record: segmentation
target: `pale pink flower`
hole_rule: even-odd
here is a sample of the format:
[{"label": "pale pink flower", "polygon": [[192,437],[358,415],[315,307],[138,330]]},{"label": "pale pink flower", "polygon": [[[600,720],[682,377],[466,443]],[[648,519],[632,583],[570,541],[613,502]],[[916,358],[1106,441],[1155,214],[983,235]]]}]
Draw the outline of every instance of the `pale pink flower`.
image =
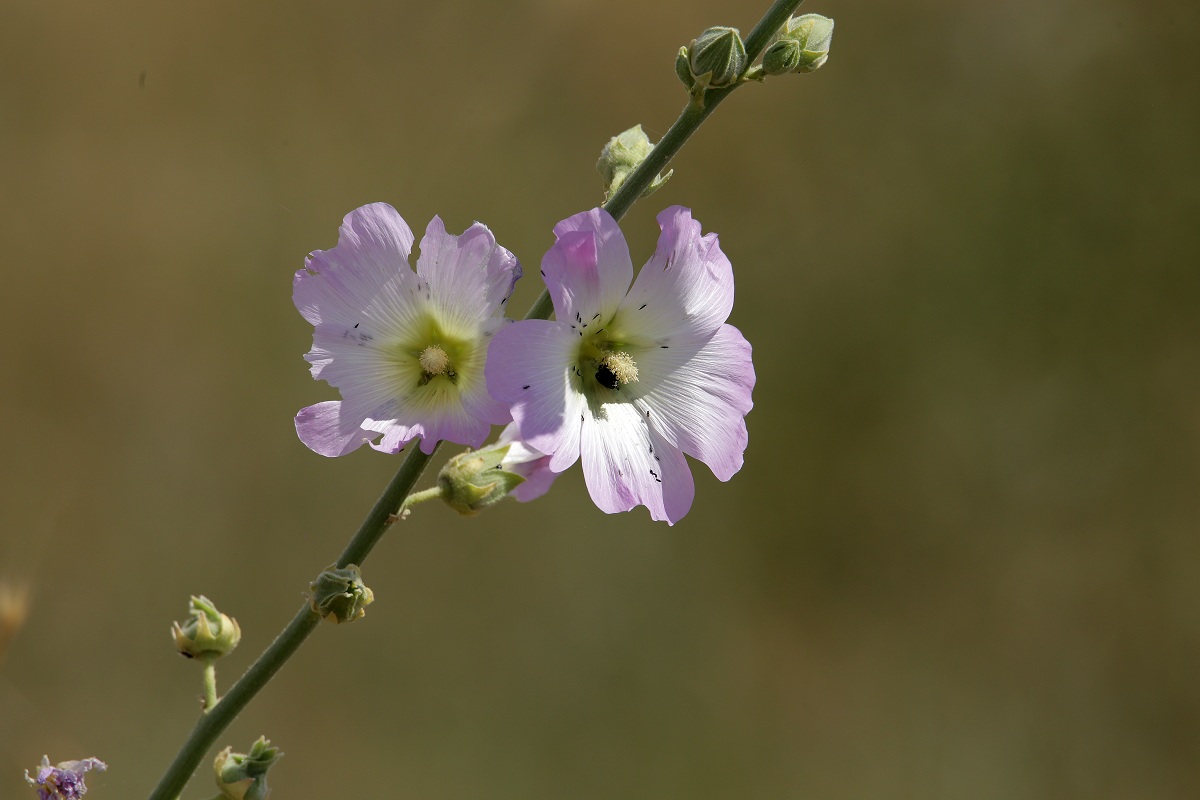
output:
[{"label": "pale pink flower", "polygon": [[612,217],[600,208],[576,215],[555,226],[556,242],[543,259],[541,270],[554,302],[556,321],[524,320],[500,330],[491,341],[486,369],[488,387],[495,398],[509,404],[523,444],[549,456],[549,470],[561,473],[582,456],[585,480],[593,501],[606,513],[620,512],[645,504],[654,519],[675,523],[687,513],[694,498],[694,484],[684,453],[705,462],[720,480],[725,481],[741,468],[748,437],[744,417],[752,407],[751,394],[755,380],[750,347],[737,329],[725,322],[731,312],[734,292],[732,269],[714,234],[704,235],[688,209],[676,206],[658,215],[661,233],[656,251],[633,282],[633,267],[623,235]]},{"label": "pale pink flower", "polygon": [[336,248],[312,253],[293,281],[293,299],[298,310],[314,327],[313,348],[306,356],[313,376],[339,388],[342,400],[322,402],[302,409],[295,418],[298,435],[311,450],[326,456],[341,456],[367,443],[381,452],[394,453],[419,436],[423,452],[430,453],[439,439],[477,447],[485,441],[492,425],[510,421],[509,407],[488,395],[484,373],[487,346],[493,334],[505,324],[504,308],[521,271],[515,256],[497,244],[490,230],[477,222],[459,237],[447,233],[439,217],[433,217],[422,240],[415,273],[408,261],[415,236],[393,207],[377,202],[357,209],[345,216]]}]

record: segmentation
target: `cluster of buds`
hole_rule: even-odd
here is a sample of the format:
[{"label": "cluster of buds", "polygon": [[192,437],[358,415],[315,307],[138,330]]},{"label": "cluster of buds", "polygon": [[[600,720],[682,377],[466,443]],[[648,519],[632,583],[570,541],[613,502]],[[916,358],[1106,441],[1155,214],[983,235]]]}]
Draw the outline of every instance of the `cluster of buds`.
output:
[{"label": "cluster of buds", "polygon": [[762,64],[763,72],[767,75],[779,75],[789,73],[810,73],[821,67],[828,59],[834,25],[833,20],[818,14],[805,14],[790,19],[764,54]]},{"label": "cluster of buds", "polygon": [[172,629],[172,636],[180,653],[189,658],[213,658],[226,655],[235,649],[241,638],[241,630],[236,620],[229,616],[220,612],[208,598],[202,596],[191,596],[189,606],[190,617],[182,623],[174,622]]},{"label": "cluster of buds", "polygon": [[761,66],[749,67],[745,45],[737,29],[724,26],[710,27],[687,46],[680,48],[676,58],[676,74],[694,97],[700,98],[707,89],[723,89],[748,80],[760,80],[769,75],[813,72],[822,66],[828,58],[834,24],[833,20],[818,14],[806,14],[790,18],[776,34],[763,56]]},{"label": "cluster of buds", "polygon": [[233,753],[231,747],[226,748],[218,754],[214,762],[215,775],[221,798],[225,800],[266,800],[270,791],[267,781],[267,773],[270,767],[283,755],[277,747],[273,747],[265,737],[260,736],[250,749],[249,753]]}]

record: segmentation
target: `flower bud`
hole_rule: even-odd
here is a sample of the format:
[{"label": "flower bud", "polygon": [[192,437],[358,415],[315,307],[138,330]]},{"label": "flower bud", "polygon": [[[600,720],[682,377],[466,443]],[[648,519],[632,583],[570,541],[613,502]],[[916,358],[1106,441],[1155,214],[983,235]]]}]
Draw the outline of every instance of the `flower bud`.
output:
[{"label": "flower bud", "polygon": [[722,88],[734,84],[741,76],[746,66],[746,51],[738,29],[722,26],[710,27],[693,41],[688,49],[689,53],[689,71],[698,87]]},{"label": "flower bud", "polygon": [[785,38],[774,42],[764,53],[762,64],[763,70],[766,75],[781,75],[795,71],[800,64],[802,49],[799,43],[792,39]]},{"label": "flower bud", "polygon": [[337,568],[335,564],[325,569],[314,582],[310,583],[310,607],[325,619],[338,623],[355,621],[365,616],[365,607],[374,601],[373,592],[361,581],[361,572],[358,566],[352,564],[344,568]]},{"label": "flower bud", "polygon": [[190,597],[189,607],[191,616],[183,623],[175,622],[172,628],[172,634],[179,652],[188,658],[201,657],[219,657],[232,652],[239,642],[241,635],[240,627],[235,619],[220,612],[206,597],[202,595]]},{"label": "flower bud", "polygon": [[[649,154],[654,146],[639,124],[610,139],[603,149],[597,164],[597,168],[607,184],[606,199],[610,198]],[[669,170],[666,175],[657,176],[640,196],[647,197],[663,185],[674,172]]]},{"label": "flower bud", "polygon": [[465,452],[450,459],[438,475],[438,483],[443,501],[461,515],[472,516],[503,499],[514,489],[525,481],[525,477],[505,468],[503,462],[510,445],[495,444],[479,450]]},{"label": "flower bud", "polygon": [[792,71],[804,73],[815,71],[827,61],[834,27],[834,21],[819,14],[806,14],[789,19],[781,33],[782,37],[780,41],[789,40],[796,42],[800,50],[797,65]]},{"label": "flower bud", "polygon": [[249,754],[233,753],[231,747],[227,747],[216,756],[214,763],[216,782],[222,797],[228,800],[266,800],[270,790],[267,781],[267,773],[271,766],[283,755],[277,747],[272,747],[265,737],[260,736],[250,749]]}]

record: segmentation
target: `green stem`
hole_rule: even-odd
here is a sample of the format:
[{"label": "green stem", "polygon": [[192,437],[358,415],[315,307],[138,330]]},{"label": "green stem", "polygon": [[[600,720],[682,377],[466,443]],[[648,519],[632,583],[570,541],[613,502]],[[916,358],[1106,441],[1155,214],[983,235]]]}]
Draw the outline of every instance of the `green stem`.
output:
[{"label": "green stem", "polygon": [[[321,620],[306,602],[288,625],[212,710],[203,715],[150,796],[150,800],[176,800],[205,755],[223,731],[296,651]],[[421,452],[414,442],[410,453],[337,561],[338,567],[362,563],[382,535],[432,457]]]},{"label": "green stem", "polygon": [[419,503],[438,498],[442,496],[442,490],[440,486],[436,486],[423,490],[410,493],[403,503],[402,509],[406,509]]},{"label": "green stem", "polygon": [[[206,753],[222,732],[293,654],[319,623],[319,617],[306,603],[288,625],[215,707],[202,717],[151,795],[149,800],[175,800]],[[703,104],[689,103],[646,160],[636,168],[604,207],[617,221],[621,218],[715,108],[735,89],[737,85],[725,89],[709,90],[703,97]],[[336,566],[361,565],[400,509],[432,456],[422,453],[414,447],[338,560]],[[776,0],[746,39],[747,63],[753,63],[773,36],[803,0]],[[554,310],[548,292],[544,291],[526,315],[526,319],[547,319]]]},{"label": "green stem", "polygon": [[216,679],[215,664],[216,655],[205,655],[203,659],[204,713],[207,713],[211,711],[218,703]]},{"label": "green stem", "polygon": [[[634,170],[603,207],[618,222],[653,181],[657,177],[704,121],[727,96],[742,84],[735,84],[723,89],[709,89],[703,95],[701,103],[691,100],[667,132],[638,167]],[[803,1],[799,0],[776,0],[745,40],[747,64],[754,62]],[[548,290],[544,290],[526,315],[524,319],[548,319],[554,308]]]}]

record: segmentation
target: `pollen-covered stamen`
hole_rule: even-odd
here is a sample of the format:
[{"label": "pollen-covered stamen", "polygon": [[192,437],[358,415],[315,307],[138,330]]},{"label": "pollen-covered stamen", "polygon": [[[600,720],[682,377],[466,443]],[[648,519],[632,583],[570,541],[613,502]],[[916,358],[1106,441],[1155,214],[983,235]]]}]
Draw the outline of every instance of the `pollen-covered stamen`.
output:
[{"label": "pollen-covered stamen", "polygon": [[627,352],[608,352],[600,363],[595,377],[599,383],[609,389],[617,389],[621,385],[638,381],[638,369],[632,357]]},{"label": "pollen-covered stamen", "polygon": [[450,366],[450,358],[442,348],[436,345],[430,345],[421,352],[418,359],[421,366],[427,376],[433,376],[445,374]]}]

